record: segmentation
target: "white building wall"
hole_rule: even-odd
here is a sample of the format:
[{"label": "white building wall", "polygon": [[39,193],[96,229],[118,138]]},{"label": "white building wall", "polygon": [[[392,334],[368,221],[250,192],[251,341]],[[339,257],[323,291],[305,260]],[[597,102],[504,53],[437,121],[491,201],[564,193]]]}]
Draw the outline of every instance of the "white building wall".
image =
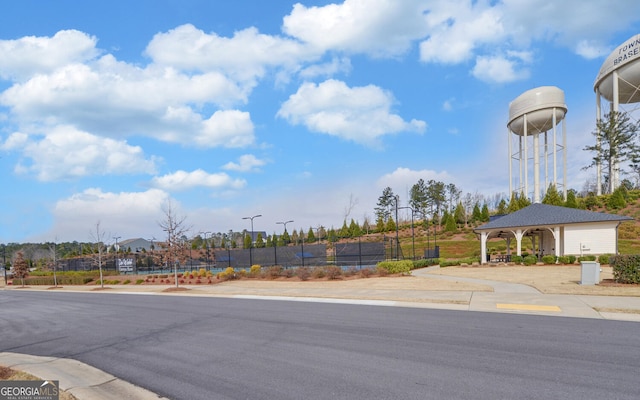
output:
[{"label": "white building wall", "polygon": [[578,256],[583,255],[616,254],[616,230],[617,222],[603,222],[605,223],[581,224],[572,225],[564,227],[564,255],[574,255]]}]

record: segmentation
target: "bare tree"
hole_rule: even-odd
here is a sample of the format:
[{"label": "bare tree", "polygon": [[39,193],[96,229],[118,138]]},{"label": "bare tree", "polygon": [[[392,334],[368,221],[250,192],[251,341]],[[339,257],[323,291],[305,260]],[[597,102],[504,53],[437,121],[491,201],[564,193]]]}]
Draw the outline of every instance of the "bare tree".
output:
[{"label": "bare tree", "polygon": [[166,247],[167,261],[174,263],[174,274],[176,289],[179,285],[177,270],[179,261],[186,262],[188,251],[186,242],[182,239],[190,229],[190,227],[185,226],[186,217],[178,215],[170,199],[163,208],[165,219],[157,223],[167,235]]},{"label": "bare tree", "polygon": [[94,257],[94,261],[97,265],[99,269],[100,279],[101,288],[104,288],[104,283],[102,265],[102,258],[104,250],[104,239],[106,234],[100,227],[101,222],[99,220],[95,226],[95,232],[90,232],[90,236],[93,243],[94,243],[95,249],[93,253],[95,258]]},{"label": "bare tree", "polygon": [[353,209],[358,203],[358,199],[356,198],[354,199],[352,192],[349,197],[349,203],[347,207],[345,207],[344,212],[344,220],[346,221]]}]

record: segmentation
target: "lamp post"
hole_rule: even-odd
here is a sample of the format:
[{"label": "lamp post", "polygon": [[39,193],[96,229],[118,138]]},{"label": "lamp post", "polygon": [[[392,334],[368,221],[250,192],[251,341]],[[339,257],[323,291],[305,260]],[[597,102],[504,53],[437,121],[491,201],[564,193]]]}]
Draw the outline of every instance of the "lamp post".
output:
[{"label": "lamp post", "polygon": [[200,233],[204,234],[205,249],[206,263],[207,270],[209,270],[209,254],[207,238],[207,234],[211,234],[211,232],[202,232]]},{"label": "lamp post", "polygon": [[[276,224],[282,224],[284,227],[283,235],[287,232],[286,225],[289,223],[295,222],[292,220],[287,220],[289,221],[280,222],[276,222]],[[277,264],[277,258],[273,261],[275,261],[275,264]],[[274,247],[274,252],[275,250],[275,245]],[[277,247],[277,242],[276,245]],[[286,247],[286,242],[285,245]],[[274,254],[275,256],[275,253]]]},{"label": "lamp post", "polygon": [[6,287],[7,285],[7,279],[6,260],[6,245],[4,244],[2,245],[3,255],[3,262],[2,267],[4,271],[4,281]]},{"label": "lamp post", "polygon": [[414,223],[414,214],[415,210],[411,207],[410,206],[406,206],[404,207],[399,207],[399,209],[407,209],[411,210],[411,219],[412,239],[412,256],[415,261],[415,242]]},{"label": "lamp post", "polygon": [[252,258],[253,238],[254,229],[253,226],[253,222],[254,218],[257,218],[263,216],[260,214],[248,217],[244,217],[241,219],[248,219],[251,221],[250,246],[249,248],[250,252],[250,268],[253,264]]},{"label": "lamp post", "polygon": [[395,215],[396,235],[396,259],[399,259],[399,228],[398,213],[398,209],[399,195],[396,195],[392,198],[394,198],[395,208]]},{"label": "lamp post", "polygon": [[117,272],[118,268],[118,252],[119,254],[118,239],[122,238],[119,236],[115,237],[114,236],[115,242],[115,246],[114,267],[116,270]]}]

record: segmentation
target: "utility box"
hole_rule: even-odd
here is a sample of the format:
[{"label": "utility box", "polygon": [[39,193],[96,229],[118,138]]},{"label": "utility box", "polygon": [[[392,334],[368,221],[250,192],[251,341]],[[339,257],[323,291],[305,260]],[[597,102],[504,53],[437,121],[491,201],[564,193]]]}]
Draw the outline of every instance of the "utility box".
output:
[{"label": "utility box", "polygon": [[600,264],[595,261],[581,261],[581,285],[594,285],[600,283]]}]

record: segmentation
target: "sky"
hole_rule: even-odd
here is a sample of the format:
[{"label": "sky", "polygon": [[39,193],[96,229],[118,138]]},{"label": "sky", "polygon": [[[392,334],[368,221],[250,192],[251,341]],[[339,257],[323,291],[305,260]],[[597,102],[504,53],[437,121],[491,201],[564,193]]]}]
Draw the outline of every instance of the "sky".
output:
[{"label": "sky", "polygon": [[391,187],[406,207],[410,188],[421,179],[453,183],[464,192],[490,196],[509,192],[508,123],[510,102],[529,89],[554,85],[566,93],[567,187],[580,191],[594,173],[584,169],[593,156],[582,149],[594,141],[595,111],[594,80],[606,57],[621,43],[640,32],[640,3],[635,0],[473,0],[346,0],[342,2],[264,0],[112,0],[108,2],[5,0],[0,7],[0,242],[90,241],[98,223],[108,238],[164,238],[161,226],[169,204],[192,234],[249,230],[252,215],[255,230],[281,234],[286,220],[288,231],[341,227],[344,220],[375,220],[374,209],[384,187]]}]

